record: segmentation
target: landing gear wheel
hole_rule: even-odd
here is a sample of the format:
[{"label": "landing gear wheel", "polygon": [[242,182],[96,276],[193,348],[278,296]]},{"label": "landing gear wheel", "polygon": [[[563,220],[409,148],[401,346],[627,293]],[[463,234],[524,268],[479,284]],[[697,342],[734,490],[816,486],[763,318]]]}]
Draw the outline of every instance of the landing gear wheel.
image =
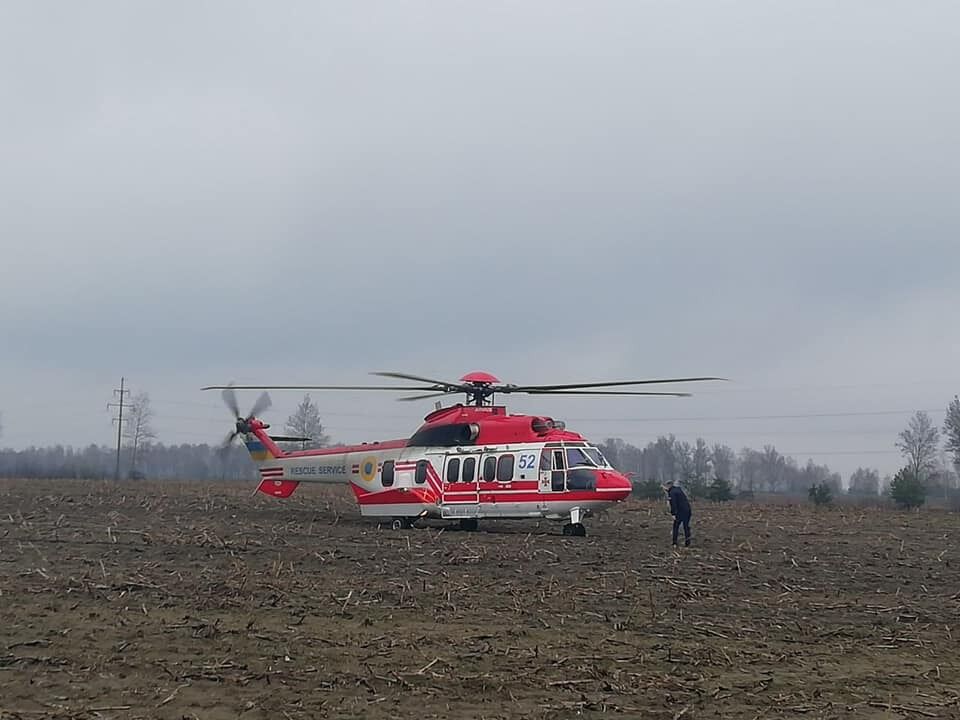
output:
[{"label": "landing gear wheel", "polygon": [[562,534],[566,536],[586,537],[586,531],[585,526],[581,523],[568,523],[563,525]]},{"label": "landing gear wheel", "polygon": [[408,518],[397,518],[393,520],[392,526],[393,530],[410,529],[414,527],[415,518]]},{"label": "landing gear wheel", "polygon": [[478,523],[477,519],[471,518],[462,518],[459,522],[460,529],[464,531],[476,531],[478,528]]}]

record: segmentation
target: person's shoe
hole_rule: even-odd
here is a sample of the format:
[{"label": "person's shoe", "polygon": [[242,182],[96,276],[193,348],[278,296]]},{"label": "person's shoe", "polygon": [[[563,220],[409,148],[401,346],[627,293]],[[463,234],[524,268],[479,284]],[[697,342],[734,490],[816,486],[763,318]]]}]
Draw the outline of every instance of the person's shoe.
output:
[{"label": "person's shoe", "polygon": [[687,547],[689,547],[691,543],[691,541],[690,540],[686,540],[684,544]]}]

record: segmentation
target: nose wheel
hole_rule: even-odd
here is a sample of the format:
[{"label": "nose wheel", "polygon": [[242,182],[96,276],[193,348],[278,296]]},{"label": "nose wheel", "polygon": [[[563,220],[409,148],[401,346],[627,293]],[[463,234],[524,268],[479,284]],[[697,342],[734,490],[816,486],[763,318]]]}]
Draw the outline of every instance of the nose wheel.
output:
[{"label": "nose wheel", "polygon": [[570,510],[570,522],[565,524],[562,529],[563,536],[573,536],[582,537],[586,536],[586,530],[581,521],[584,516],[590,512],[585,513],[580,507],[575,507]]}]

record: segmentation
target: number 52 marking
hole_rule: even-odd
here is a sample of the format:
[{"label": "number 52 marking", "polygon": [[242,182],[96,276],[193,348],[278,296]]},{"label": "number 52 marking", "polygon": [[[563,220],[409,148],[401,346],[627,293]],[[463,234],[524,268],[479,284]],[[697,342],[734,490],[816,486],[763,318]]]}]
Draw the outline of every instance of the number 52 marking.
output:
[{"label": "number 52 marking", "polygon": [[524,454],[519,456],[518,467],[520,469],[534,469],[535,465],[535,454]]}]

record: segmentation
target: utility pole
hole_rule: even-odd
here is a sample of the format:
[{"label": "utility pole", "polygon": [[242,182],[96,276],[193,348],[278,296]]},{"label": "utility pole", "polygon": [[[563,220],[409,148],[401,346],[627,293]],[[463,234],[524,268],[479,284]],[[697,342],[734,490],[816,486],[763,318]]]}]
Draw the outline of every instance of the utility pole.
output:
[{"label": "utility pole", "polygon": [[108,410],[112,406],[117,406],[119,410],[119,414],[117,418],[111,419],[117,422],[118,429],[117,434],[115,481],[119,481],[120,477],[120,457],[122,430],[123,414],[124,395],[130,391],[124,389],[125,378],[121,377],[120,390],[114,389],[114,393],[119,395],[119,403],[107,403]]}]

